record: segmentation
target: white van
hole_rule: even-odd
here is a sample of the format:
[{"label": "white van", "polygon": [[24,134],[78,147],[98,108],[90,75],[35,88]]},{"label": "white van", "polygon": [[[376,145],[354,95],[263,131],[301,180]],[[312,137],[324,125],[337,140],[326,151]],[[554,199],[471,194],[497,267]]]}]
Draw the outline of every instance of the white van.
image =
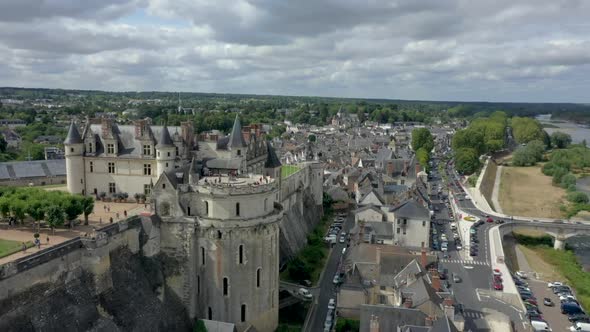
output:
[{"label": "white van", "polygon": [[570,327],[570,331],[584,331],[582,332],[590,331],[590,323],[586,323],[578,322],[576,323]]},{"label": "white van", "polygon": [[451,228],[451,230],[456,230],[457,228],[457,224],[454,222],[452,222],[450,226]]},{"label": "white van", "polygon": [[548,331],[552,331],[552,330],[546,322],[533,320],[532,319],[531,324],[532,328],[534,332]]}]

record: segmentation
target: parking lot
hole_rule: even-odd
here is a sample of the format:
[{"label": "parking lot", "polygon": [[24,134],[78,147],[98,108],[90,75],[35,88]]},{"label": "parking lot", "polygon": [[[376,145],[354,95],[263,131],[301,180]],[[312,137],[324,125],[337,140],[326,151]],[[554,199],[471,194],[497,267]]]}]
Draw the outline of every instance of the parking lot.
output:
[{"label": "parking lot", "polygon": [[[547,322],[553,331],[569,331],[569,327],[573,324],[568,321],[567,316],[561,313],[560,308],[560,302],[558,297],[547,286],[547,282],[536,280],[528,280],[530,289],[537,299],[539,303],[539,308],[543,317]],[[542,304],[544,298],[549,298],[554,302],[554,306],[550,307]]]}]

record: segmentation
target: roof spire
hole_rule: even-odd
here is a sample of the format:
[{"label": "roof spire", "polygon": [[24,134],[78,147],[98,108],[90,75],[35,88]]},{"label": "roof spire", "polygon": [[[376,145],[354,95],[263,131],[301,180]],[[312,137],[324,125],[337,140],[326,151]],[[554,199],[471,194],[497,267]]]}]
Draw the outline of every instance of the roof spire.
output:
[{"label": "roof spire", "polygon": [[64,142],[64,144],[79,144],[83,143],[83,142],[73,119],[72,119],[68,132],[67,136]]},{"label": "roof spire", "polygon": [[160,138],[156,146],[156,148],[173,146],[173,142],[166,124],[161,130],[160,134]]},{"label": "roof spire", "polygon": [[266,142],[267,148],[267,159],[265,163],[265,168],[273,168],[280,167],[281,165],[279,158],[278,158],[274,149],[269,141]]},{"label": "roof spire", "polygon": [[246,143],[243,137],[241,124],[239,118],[239,114],[236,114],[232,130],[230,134],[229,141],[227,146],[230,148],[234,148],[245,147]]}]

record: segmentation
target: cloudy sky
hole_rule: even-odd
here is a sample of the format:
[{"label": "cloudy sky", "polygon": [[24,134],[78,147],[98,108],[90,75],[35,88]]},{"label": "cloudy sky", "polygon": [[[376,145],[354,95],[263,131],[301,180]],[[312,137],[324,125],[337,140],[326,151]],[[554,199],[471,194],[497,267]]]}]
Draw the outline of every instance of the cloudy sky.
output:
[{"label": "cloudy sky", "polygon": [[414,99],[555,102],[590,102],[590,1],[581,0],[227,0],[0,0],[0,86],[96,89],[115,91],[155,90],[170,91],[218,92]]}]

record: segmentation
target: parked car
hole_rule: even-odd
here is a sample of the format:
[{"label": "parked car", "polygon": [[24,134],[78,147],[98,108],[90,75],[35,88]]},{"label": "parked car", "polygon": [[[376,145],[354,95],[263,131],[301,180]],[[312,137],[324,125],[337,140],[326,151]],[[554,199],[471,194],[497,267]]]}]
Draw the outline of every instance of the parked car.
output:
[{"label": "parked car", "polygon": [[538,306],[538,304],[536,300],[537,299],[535,299],[530,298],[523,301],[526,303],[528,303],[535,306]]},{"label": "parked car", "polygon": [[525,279],[529,278],[528,277],[525,272],[521,271],[518,271],[514,274],[520,278]]},{"label": "parked car", "polygon": [[565,285],[561,282],[549,282],[548,285],[549,288],[552,288],[560,286],[564,286]]},{"label": "parked car", "polygon": [[502,276],[502,274],[500,270],[496,268],[497,269],[493,269],[493,275],[498,276]]},{"label": "parked car", "polygon": [[577,322],[570,327],[570,331],[576,331],[585,332],[590,331],[590,323],[587,323]]},{"label": "parked car", "polygon": [[493,285],[494,289],[497,290],[503,290],[503,285],[502,283],[498,283],[494,282]]},{"label": "parked car", "polygon": [[587,314],[583,313],[580,313],[576,314],[570,315],[569,314],[568,319],[570,322],[575,322],[580,320],[589,319],[590,319],[590,318]]},{"label": "parked car", "polygon": [[335,308],[335,299],[331,298],[329,301],[328,305],[328,309],[330,310],[334,310]]},{"label": "parked car", "polygon": [[544,298],[544,302],[543,302],[545,306],[554,306],[554,305],[553,301],[549,298]]},{"label": "parked car", "polygon": [[298,291],[298,294],[306,299],[307,299],[311,300],[313,296],[312,295],[308,290],[304,288],[300,288]]},{"label": "parked car", "polygon": [[583,312],[580,306],[577,304],[569,302],[566,302],[561,304],[561,310],[562,314],[572,315],[575,314],[579,313],[583,313]]}]

